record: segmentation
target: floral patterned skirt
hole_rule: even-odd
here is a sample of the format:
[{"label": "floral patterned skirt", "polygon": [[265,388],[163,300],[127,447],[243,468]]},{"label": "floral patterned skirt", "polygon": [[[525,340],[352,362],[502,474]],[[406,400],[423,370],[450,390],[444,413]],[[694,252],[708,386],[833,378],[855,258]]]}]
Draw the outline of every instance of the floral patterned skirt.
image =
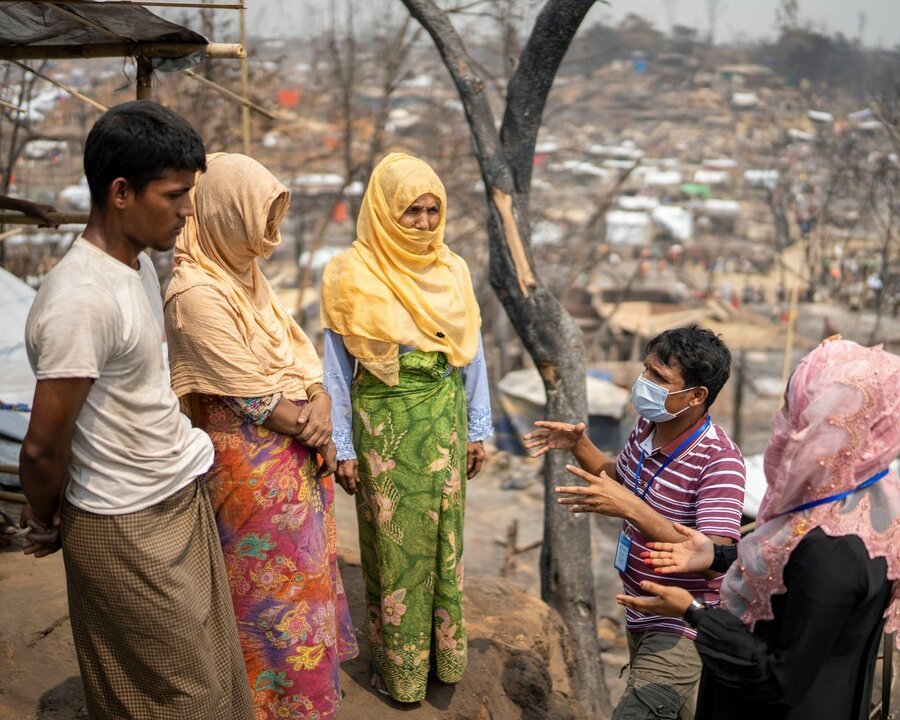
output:
[{"label": "floral patterned skirt", "polygon": [[463,571],[462,567],[466,448],[466,398],[458,369],[447,375],[448,366],[444,354],[415,351],[401,355],[400,384],[390,388],[365,371],[355,379],[353,390],[353,434],[359,464],[360,492],[356,495],[362,565],[367,595],[367,635],[372,658],[392,697],[400,702],[415,702],[424,698],[429,670],[432,664],[439,680],[456,684],[466,668],[467,649],[462,600]]},{"label": "floral patterned skirt", "polygon": [[209,434],[215,447],[215,461],[206,478],[222,546],[242,650],[246,664],[256,720],[273,718],[299,720],[329,720],[340,706],[339,664],[356,656],[358,652],[336,558],[336,532],[333,506],[334,492],[332,477],[316,481],[315,453],[291,437],[243,421],[217,397],[201,396],[197,402],[198,425]]}]

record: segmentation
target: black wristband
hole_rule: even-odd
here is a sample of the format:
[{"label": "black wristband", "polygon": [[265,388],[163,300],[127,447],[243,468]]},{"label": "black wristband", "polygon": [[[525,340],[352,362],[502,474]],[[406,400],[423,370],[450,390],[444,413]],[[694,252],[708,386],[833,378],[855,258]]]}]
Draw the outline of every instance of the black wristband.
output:
[{"label": "black wristband", "polygon": [[707,609],[707,605],[701,601],[695,598],[684,613],[683,618],[691,627],[696,628],[699,621],[699,614]]}]

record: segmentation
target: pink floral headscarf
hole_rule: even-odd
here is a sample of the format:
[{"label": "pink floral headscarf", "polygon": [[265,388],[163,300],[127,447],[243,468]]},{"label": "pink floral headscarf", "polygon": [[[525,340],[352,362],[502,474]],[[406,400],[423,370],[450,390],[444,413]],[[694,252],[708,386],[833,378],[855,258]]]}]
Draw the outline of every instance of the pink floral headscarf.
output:
[{"label": "pink floral headscarf", "polygon": [[777,412],[773,420],[773,433],[763,457],[768,487],[757,516],[757,529],[738,543],[738,558],[726,574],[721,591],[726,608],[752,629],[757,621],[772,619],[771,596],[785,592],[782,571],[792,552],[807,532],[819,526],[828,536],[858,535],[872,558],[886,558],[889,578],[894,581],[892,598],[885,614],[887,632],[900,630],[900,479],[892,472],[869,487],[840,500],[798,512],[781,514],[801,504],[850,490],[885,468],[900,454],[900,358],[878,347],[866,348],[845,339],[828,339],[801,361],[789,384],[787,410]]}]

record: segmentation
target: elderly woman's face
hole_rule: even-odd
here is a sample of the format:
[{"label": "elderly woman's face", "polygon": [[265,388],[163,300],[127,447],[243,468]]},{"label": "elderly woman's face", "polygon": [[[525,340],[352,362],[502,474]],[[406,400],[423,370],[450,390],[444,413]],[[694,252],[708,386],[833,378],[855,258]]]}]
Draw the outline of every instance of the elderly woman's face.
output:
[{"label": "elderly woman's face", "polygon": [[403,228],[434,231],[440,221],[441,214],[440,201],[436,196],[428,192],[418,197],[404,212],[398,221]]}]

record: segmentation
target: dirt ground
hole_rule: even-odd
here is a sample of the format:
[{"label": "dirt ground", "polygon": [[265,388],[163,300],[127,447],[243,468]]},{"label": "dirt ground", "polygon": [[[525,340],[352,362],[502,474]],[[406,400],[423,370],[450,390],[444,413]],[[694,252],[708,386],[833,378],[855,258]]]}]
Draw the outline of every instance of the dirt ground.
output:
[{"label": "dirt ground", "polygon": [[[432,683],[425,701],[412,707],[394,704],[373,691],[368,684],[369,663],[361,621],[356,628],[363,655],[343,666],[342,687],[346,695],[340,720],[519,720],[563,720],[570,717],[557,692],[545,699],[555,711],[525,712],[514,702],[516,693],[541,693],[549,675],[553,690],[566,693],[565,637],[557,615],[537,600],[539,593],[537,542],[542,534],[543,490],[538,479],[538,463],[495,453],[480,476],[468,485],[465,548],[470,664],[465,680],[456,688]],[[73,720],[87,717],[69,625],[63,565],[60,553],[37,561],[22,554],[16,540],[0,550],[0,720]],[[600,660],[614,705],[625,686],[618,673],[627,659],[620,610],[612,600],[620,585],[611,560],[619,523],[605,518],[584,517],[592,526],[600,637],[604,651]],[[336,506],[342,570],[353,617],[360,621],[364,615],[362,575],[358,563],[355,511],[352,499],[339,492]],[[515,567],[504,569],[506,530],[513,521],[518,522],[518,547],[530,548],[516,556]],[[531,683],[518,688],[508,680],[512,671]],[[3,510],[17,516],[20,505],[0,503]],[[895,688],[894,708],[900,700],[900,688]],[[502,489],[512,481],[522,489]]]},{"label": "dirt ground", "polygon": [[[468,485],[465,550],[467,590],[477,593],[478,616],[470,618],[470,670],[465,681],[455,688],[433,684],[425,701],[414,709],[392,704],[368,687],[368,661],[361,622],[356,626],[363,656],[343,666],[342,687],[346,695],[341,720],[404,718],[408,720],[500,720],[521,715],[501,712],[505,702],[495,658],[488,650],[503,633],[490,619],[505,613],[491,597],[499,591],[490,583],[498,581],[504,564],[506,529],[513,520],[518,522],[518,547],[533,545],[542,535],[543,491],[537,479],[539,464],[516,458],[498,463],[496,454],[479,477]],[[0,550],[0,655],[3,667],[0,677],[0,720],[70,720],[87,718],[68,617],[64,572],[61,553],[39,560],[22,555],[17,539]],[[600,622],[606,650],[601,657],[613,700],[621,694],[624,682],[617,677],[627,655],[618,609],[612,598],[620,585],[610,562],[602,563],[610,566],[597,581],[605,590],[599,600],[600,613],[612,616]],[[362,578],[359,566],[354,501],[339,490],[337,504],[339,550],[353,618],[361,621],[364,616]],[[539,597],[538,547],[517,555],[515,567],[508,570],[503,594],[513,600],[511,607],[520,608]],[[584,522],[597,522],[595,556],[614,544],[615,526],[584,517]],[[525,631],[513,633],[504,647],[515,650]],[[505,490],[500,486],[513,475],[524,489]],[[0,508],[16,517],[21,506],[0,502]],[[492,707],[490,715],[467,714],[473,707]],[[537,617],[539,602],[528,617]]]}]

